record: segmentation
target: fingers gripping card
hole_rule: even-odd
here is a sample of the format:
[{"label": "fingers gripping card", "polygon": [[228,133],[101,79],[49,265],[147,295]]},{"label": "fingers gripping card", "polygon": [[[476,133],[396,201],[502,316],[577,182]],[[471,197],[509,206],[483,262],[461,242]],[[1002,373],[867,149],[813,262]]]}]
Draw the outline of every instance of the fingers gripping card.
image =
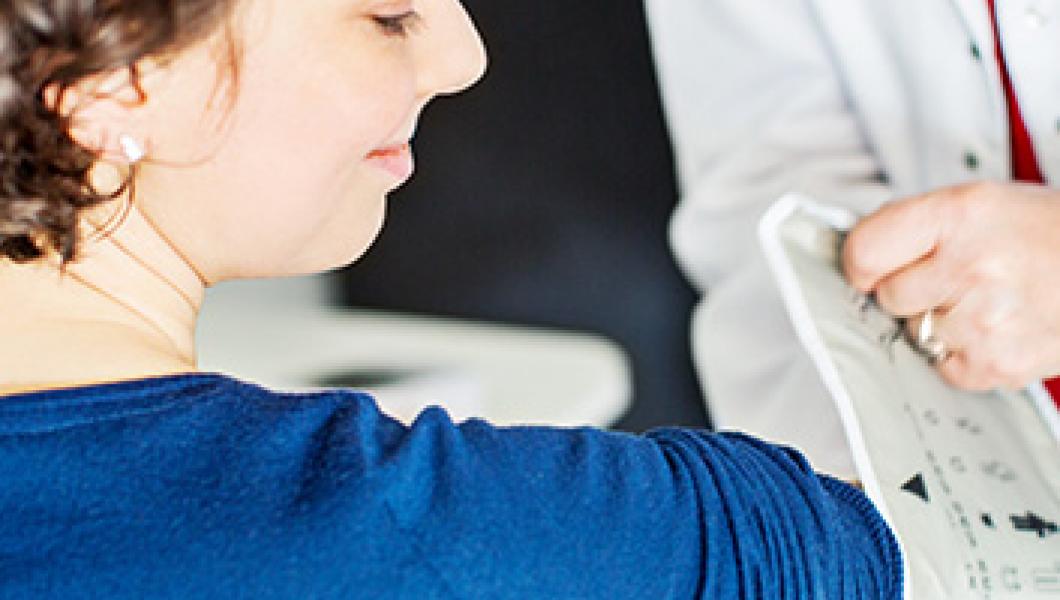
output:
[{"label": "fingers gripping card", "polygon": [[840,270],[839,255],[843,234],[855,221],[851,214],[791,195],[778,202],[762,220],[759,235],[796,330],[838,407],[864,488],[899,536],[906,559],[907,597],[922,599],[961,599],[1060,598],[1060,438],[1056,412],[1041,388],[1016,392],[968,393],[949,387],[909,341],[901,324],[847,284]]}]

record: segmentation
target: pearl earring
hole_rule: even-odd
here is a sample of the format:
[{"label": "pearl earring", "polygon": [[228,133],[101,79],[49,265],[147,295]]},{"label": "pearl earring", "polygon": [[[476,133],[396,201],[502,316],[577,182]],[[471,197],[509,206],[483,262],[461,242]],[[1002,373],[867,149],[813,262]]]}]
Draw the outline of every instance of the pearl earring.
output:
[{"label": "pearl earring", "polygon": [[126,134],[119,135],[119,142],[123,152],[130,164],[135,164],[141,161],[144,157],[146,153],[142,145],[136,139],[131,136]]}]

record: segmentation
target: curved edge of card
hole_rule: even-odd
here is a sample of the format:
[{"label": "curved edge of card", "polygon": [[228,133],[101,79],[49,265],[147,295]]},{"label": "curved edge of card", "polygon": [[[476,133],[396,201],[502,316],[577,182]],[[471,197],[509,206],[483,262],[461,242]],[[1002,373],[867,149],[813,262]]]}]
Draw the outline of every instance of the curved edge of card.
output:
[{"label": "curved edge of card", "polygon": [[[852,401],[842,379],[841,375],[815,325],[795,272],[782,246],[780,228],[787,219],[800,210],[840,230],[849,230],[856,221],[856,215],[843,209],[823,205],[803,195],[790,194],[782,197],[769,209],[759,222],[759,240],[782,296],[798,338],[809,354],[826,388],[835,401],[853,457],[854,463],[865,491],[892,530],[896,530],[874,470]],[[905,598],[911,598],[910,581],[908,565],[904,565]]]},{"label": "curved edge of card", "polygon": [[784,196],[769,209],[760,222],[759,237],[769,265],[772,270],[800,341],[809,353],[827,389],[836,402],[853,454],[854,462],[867,494],[880,506],[884,517],[889,518],[882,505],[883,497],[866,450],[866,446],[854,411],[853,404],[837,367],[832,360],[825,343],[818,333],[795,272],[787,258],[781,242],[779,230],[783,223],[797,211],[802,210],[841,230],[849,229],[855,221],[853,214],[839,209],[823,206],[804,196],[794,194]]}]

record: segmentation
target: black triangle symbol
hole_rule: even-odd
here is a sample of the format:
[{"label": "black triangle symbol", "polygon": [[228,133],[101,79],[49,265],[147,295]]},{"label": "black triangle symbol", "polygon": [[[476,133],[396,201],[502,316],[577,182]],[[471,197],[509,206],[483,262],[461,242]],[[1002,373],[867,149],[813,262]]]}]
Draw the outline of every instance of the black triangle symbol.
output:
[{"label": "black triangle symbol", "polygon": [[926,502],[929,502],[929,498],[924,478],[922,473],[919,473],[910,479],[901,486],[901,489],[917,496]]}]

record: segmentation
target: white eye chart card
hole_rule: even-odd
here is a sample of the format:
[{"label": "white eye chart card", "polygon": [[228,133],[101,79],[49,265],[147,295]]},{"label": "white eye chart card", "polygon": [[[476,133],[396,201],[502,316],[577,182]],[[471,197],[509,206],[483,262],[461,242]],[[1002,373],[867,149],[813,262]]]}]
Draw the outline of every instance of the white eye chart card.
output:
[{"label": "white eye chart card", "polygon": [[851,214],[790,195],[776,204],[761,222],[760,238],[798,333],[837,404],[864,488],[898,534],[905,556],[907,597],[921,599],[999,600],[1037,598],[1060,600],[1060,446],[1056,412],[1042,391],[971,393],[950,388],[909,342],[901,325],[845,282],[839,262],[843,232],[855,222]]}]

